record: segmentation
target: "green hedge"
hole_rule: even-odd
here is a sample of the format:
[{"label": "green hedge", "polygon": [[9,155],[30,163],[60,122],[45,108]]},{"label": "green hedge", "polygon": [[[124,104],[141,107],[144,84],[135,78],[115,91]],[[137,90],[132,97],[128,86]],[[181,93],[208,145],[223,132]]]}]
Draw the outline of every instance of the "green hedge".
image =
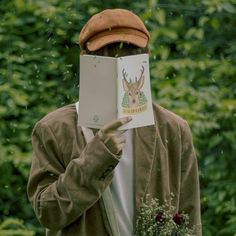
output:
[{"label": "green hedge", "polygon": [[52,0],[48,1],[2,0],[0,11],[1,16],[0,25],[0,160],[1,177],[0,182],[0,231],[7,235],[13,235],[13,231],[22,232],[15,235],[24,235],[43,234],[26,196],[26,186],[30,164],[31,152],[31,143],[30,134],[35,123],[48,112],[64,105],[78,100],[79,72],[79,49],[76,43],[80,29],[91,15],[105,8],[127,8],[137,13],[145,22],[151,34],[150,48],[152,52],[150,59],[153,99],[158,103],[184,117],[189,123],[193,132],[195,146],[199,160],[201,191],[203,234],[207,236],[216,235],[233,235],[236,231],[236,174],[235,170],[236,136],[236,66],[236,48],[235,44],[236,0],[184,0],[160,1],[154,0],[133,2],[128,0],[108,1],[77,0],[72,1]]}]

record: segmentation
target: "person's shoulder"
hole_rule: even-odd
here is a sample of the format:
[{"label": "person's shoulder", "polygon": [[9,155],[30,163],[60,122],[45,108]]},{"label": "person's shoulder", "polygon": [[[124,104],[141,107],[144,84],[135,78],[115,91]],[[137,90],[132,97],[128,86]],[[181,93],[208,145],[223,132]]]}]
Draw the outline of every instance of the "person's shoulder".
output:
[{"label": "person's shoulder", "polygon": [[154,114],[156,118],[156,122],[160,125],[168,124],[174,126],[182,126],[182,127],[187,125],[187,121],[183,118],[177,114],[171,111],[156,103],[153,103],[153,108]]},{"label": "person's shoulder", "polygon": [[77,119],[76,107],[75,104],[70,104],[65,106],[64,106],[55,110],[51,112],[50,112],[46,115],[40,120],[36,123],[35,128],[40,126],[41,127],[49,127],[52,129],[56,129],[60,126],[66,126],[71,125],[75,123]]}]

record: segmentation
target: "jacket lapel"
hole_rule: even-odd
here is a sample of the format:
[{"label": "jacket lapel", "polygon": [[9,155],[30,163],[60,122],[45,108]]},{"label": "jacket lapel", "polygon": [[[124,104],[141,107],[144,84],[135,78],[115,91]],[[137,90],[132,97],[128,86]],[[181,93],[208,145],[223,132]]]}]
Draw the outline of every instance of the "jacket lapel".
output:
[{"label": "jacket lapel", "polygon": [[[157,128],[156,119],[155,124],[150,126],[142,127],[134,129],[133,136],[133,147],[134,169],[134,197],[135,195],[134,204],[134,209],[136,209],[134,216],[134,226],[136,221],[136,217],[138,214],[141,204],[142,199],[146,196],[147,191],[150,180],[156,148]],[[106,218],[104,215],[105,211],[104,207],[101,207],[101,200],[99,200],[102,212],[104,219]],[[95,136],[98,129],[92,129]],[[110,231],[110,226],[106,225],[108,232]]]},{"label": "jacket lapel", "polygon": [[138,212],[141,205],[141,201],[143,197],[145,197],[149,183],[153,164],[155,154],[156,146],[156,131],[157,127],[156,125],[152,125],[150,126],[143,127],[135,129],[134,128],[133,148],[134,148],[133,152],[134,158],[134,176],[135,184],[134,182],[135,194],[135,206],[136,212],[134,221],[136,221],[136,216]]}]

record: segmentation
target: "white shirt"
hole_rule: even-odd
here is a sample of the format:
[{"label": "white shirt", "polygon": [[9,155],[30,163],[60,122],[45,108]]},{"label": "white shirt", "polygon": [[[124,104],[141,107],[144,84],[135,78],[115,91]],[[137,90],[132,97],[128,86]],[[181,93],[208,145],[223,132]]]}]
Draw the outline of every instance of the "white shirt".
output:
[{"label": "white shirt", "polygon": [[134,181],[133,170],[133,131],[134,130],[130,129],[125,132],[126,138],[126,143],[122,153],[122,156],[119,162],[114,171],[114,176],[110,188],[114,204],[114,208],[116,213],[120,235],[121,236],[126,236],[133,235],[133,228],[134,206],[134,186],[133,179]]}]

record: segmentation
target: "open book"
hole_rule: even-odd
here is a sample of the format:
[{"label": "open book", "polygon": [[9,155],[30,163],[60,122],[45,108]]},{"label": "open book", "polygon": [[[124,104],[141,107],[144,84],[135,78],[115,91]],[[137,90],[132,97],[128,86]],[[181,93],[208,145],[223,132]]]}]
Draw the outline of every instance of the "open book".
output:
[{"label": "open book", "polygon": [[150,84],[149,65],[149,58],[148,54],[140,54],[136,55],[114,58],[116,57],[109,57],[89,55],[80,55],[80,88],[79,111],[78,121],[80,125],[92,128],[99,128],[113,120],[121,117],[132,116],[132,121],[119,128],[121,130],[145,126],[154,124]]}]

